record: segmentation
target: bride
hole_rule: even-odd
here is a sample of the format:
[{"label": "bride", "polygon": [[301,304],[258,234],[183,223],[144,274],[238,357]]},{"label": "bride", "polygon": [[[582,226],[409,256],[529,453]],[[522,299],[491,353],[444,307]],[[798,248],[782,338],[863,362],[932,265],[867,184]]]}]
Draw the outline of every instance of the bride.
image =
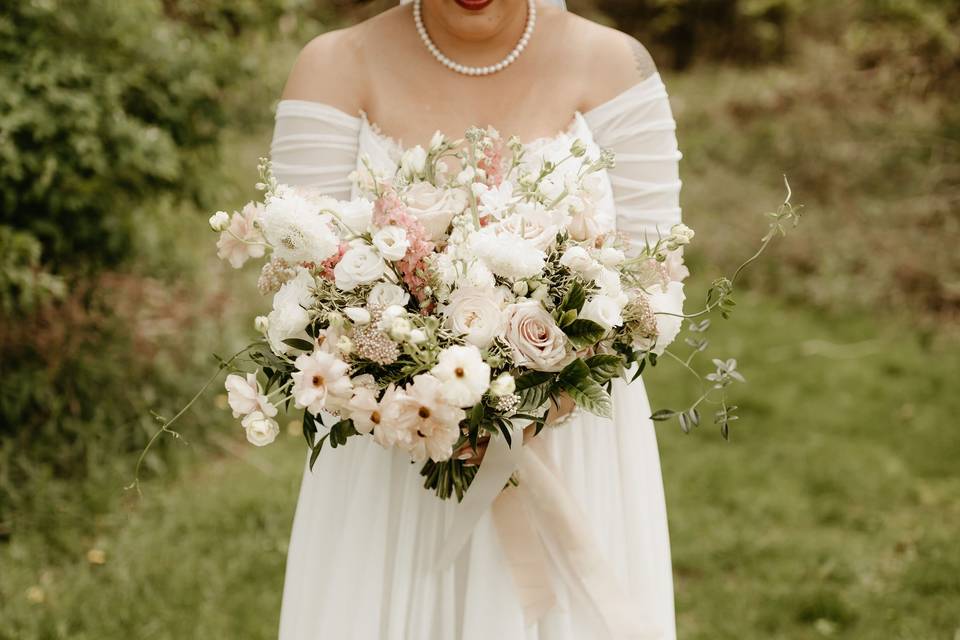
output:
[{"label": "bride", "polygon": [[[675,638],[673,593],[666,513],[655,434],[641,378],[631,385],[614,385],[614,420],[572,412],[570,406],[555,407],[549,421],[568,420],[564,429],[546,429],[532,439],[561,473],[563,494],[580,518],[577,523],[608,571],[583,576],[560,535],[530,508],[514,511],[506,525],[486,510],[453,561],[445,567],[436,561],[457,509],[456,501],[442,501],[423,488],[418,470],[401,452],[380,448],[370,439],[356,439],[333,456],[325,449],[313,470],[305,470],[290,543],[280,627],[280,640],[491,640],[585,640],[615,638]],[[633,38],[583,19],[543,0],[415,0],[353,27],[325,34],[308,44],[297,59],[278,107],[272,154],[274,173],[282,183],[313,186],[341,200],[351,198],[351,176],[361,159],[382,170],[391,170],[405,150],[427,144],[437,129],[455,138],[472,125],[489,126],[525,141],[528,155],[545,157],[579,137],[594,154],[602,147],[615,151],[618,165],[608,173],[605,215],[616,221],[617,230],[635,239],[667,229],[680,219],[677,145],[667,93],[645,48]],[[502,532],[528,518],[535,523],[523,542],[546,558],[549,586],[534,608],[524,607]],[[608,615],[614,599],[624,604],[618,617]]]}]

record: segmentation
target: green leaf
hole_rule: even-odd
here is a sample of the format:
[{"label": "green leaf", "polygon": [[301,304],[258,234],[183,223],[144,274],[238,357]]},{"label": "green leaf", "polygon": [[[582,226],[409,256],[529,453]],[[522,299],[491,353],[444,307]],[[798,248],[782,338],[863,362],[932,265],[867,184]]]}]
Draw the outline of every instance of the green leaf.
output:
[{"label": "green leaf", "polygon": [[530,371],[515,378],[515,390],[519,392],[529,388],[541,385],[553,379],[554,374],[550,372],[536,371]]},{"label": "green leaf", "polygon": [[570,324],[577,319],[577,311],[572,309],[564,311],[557,320],[557,323],[561,328]]},{"label": "green leaf", "polygon": [[520,401],[517,408],[521,411],[533,411],[543,406],[546,402],[550,395],[550,391],[553,385],[545,383],[537,386],[525,389],[519,393],[520,397]]},{"label": "green leaf", "polygon": [[578,358],[560,372],[558,383],[580,407],[596,415],[608,418],[612,417],[613,408],[609,394],[591,377],[589,368],[583,360]]},{"label": "green leaf", "polygon": [[594,321],[583,319],[578,319],[563,328],[562,329],[570,341],[576,349],[581,349],[592,346],[602,339],[606,333],[606,329]]},{"label": "green leaf", "polygon": [[599,354],[588,358],[585,362],[590,369],[592,377],[599,382],[602,383],[620,375],[623,367],[623,361],[620,356],[609,354]]},{"label": "green leaf", "polygon": [[298,338],[290,338],[282,340],[282,342],[290,347],[301,351],[310,352],[314,351],[314,344],[306,340]]},{"label": "green leaf", "polygon": [[675,416],[678,412],[671,410],[667,409],[663,409],[657,411],[650,416],[650,419],[654,421],[665,421],[670,419]]},{"label": "green leaf", "polygon": [[574,281],[561,303],[559,308],[564,311],[572,310],[578,313],[582,308],[586,299],[586,292],[582,284],[578,281]]}]

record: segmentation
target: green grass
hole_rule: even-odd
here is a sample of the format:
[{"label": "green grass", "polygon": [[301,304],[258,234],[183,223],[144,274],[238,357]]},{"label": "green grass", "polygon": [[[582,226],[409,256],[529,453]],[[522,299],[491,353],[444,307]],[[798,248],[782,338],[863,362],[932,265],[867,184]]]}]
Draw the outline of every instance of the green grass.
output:
[{"label": "green grass", "polygon": [[[960,474],[958,470],[960,397],[954,392],[960,369],[957,344],[935,339],[926,344],[909,336],[910,328],[859,316],[835,317],[746,296],[732,322],[715,324],[716,353],[738,357],[749,383],[736,391],[742,415],[728,444],[708,425],[685,437],[673,423],[659,426],[673,547],[680,637],[685,640],[774,638],[951,639],[960,631],[960,560],[955,537],[960,527]],[[79,531],[72,560],[48,559],[43,535],[15,537],[0,550],[0,638],[171,638],[268,638],[275,637],[285,552],[303,457],[298,435],[263,450],[245,447],[235,432],[223,441],[223,451],[176,481],[150,481],[143,501],[129,501]],[[692,392],[683,371],[664,361],[649,379],[654,405],[678,404]],[[96,547],[107,554],[104,565],[90,564],[85,553]],[[41,587],[45,601],[30,602],[30,587]]]}]

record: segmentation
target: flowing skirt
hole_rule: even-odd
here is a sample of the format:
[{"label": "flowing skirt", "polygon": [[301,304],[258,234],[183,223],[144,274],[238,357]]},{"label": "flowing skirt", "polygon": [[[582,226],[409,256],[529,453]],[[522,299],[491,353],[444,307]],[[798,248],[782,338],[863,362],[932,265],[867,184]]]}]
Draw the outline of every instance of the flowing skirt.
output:
[{"label": "flowing skirt", "polygon": [[[369,438],[357,438],[337,450],[325,448],[313,469],[304,472],[289,549],[280,624],[280,640],[605,640],[605,636],[589,603],[581,600],[574,589],[559,588],[557,604],[535,624],[526,624],[490,512],[483,517],[452,566],[438,571],[436,557],[452,520],[456,500],[441,501],[423,487],[419,469],[403,452],[382,449]],[[635,614],[659,628],[664,640],[675,639],[672,575],[665,503],[655,434],[642,379],[630,385],[615,381],[613,421],[584,413],[560,428],[546,429],[539,434],[569,493],[585,517],[593,537],[634,606]]]}]

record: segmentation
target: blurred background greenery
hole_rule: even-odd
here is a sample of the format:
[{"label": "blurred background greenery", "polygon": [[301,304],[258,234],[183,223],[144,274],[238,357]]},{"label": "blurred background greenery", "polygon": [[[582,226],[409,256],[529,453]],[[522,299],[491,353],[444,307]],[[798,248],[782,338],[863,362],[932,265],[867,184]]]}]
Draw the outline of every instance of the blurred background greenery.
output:
[{"label": "blurred background greenery", "polygon": [[[674,553],[680,638],[839,638],[960,639],[960,331],[960,4],[928,0],[575,0],[570,9],[634,34],[652,50],[668,85],[679,124],[686,219],[699,233],[692,261],[696,289],[739,262],[763,231],[761,215],[782,200],[782,173],[807,211],[803,226],[749,277],[734,319],[713,329],[717,351],[740,359],[749,384],[738,390],[742,417],[727,444],[707,426],[686,437],[671,423],[659,427]],[[166,439],[149,457],[144,499],[126,490],[137,454],[156,426],[150,411],[170,416],[213,371],[212,352],[228,353],[253,333],[245,320],[267,304],[252,293],[253,275],[218,264],[205,221],[211,210],[251,199],[257,157],[267,152],[273,107],[297,49],[318,32],[355,22],[393,3],[336,0],[7,0],[0,5],[0,625],[0,638],[274,638],[285,551],[304,451],[295,435],[264,451],[245,446],[217,391],[207,394],[183,422],[183,440]],[[647,384],[657,407],[687,396],[683,372],[664,363]]]}]

